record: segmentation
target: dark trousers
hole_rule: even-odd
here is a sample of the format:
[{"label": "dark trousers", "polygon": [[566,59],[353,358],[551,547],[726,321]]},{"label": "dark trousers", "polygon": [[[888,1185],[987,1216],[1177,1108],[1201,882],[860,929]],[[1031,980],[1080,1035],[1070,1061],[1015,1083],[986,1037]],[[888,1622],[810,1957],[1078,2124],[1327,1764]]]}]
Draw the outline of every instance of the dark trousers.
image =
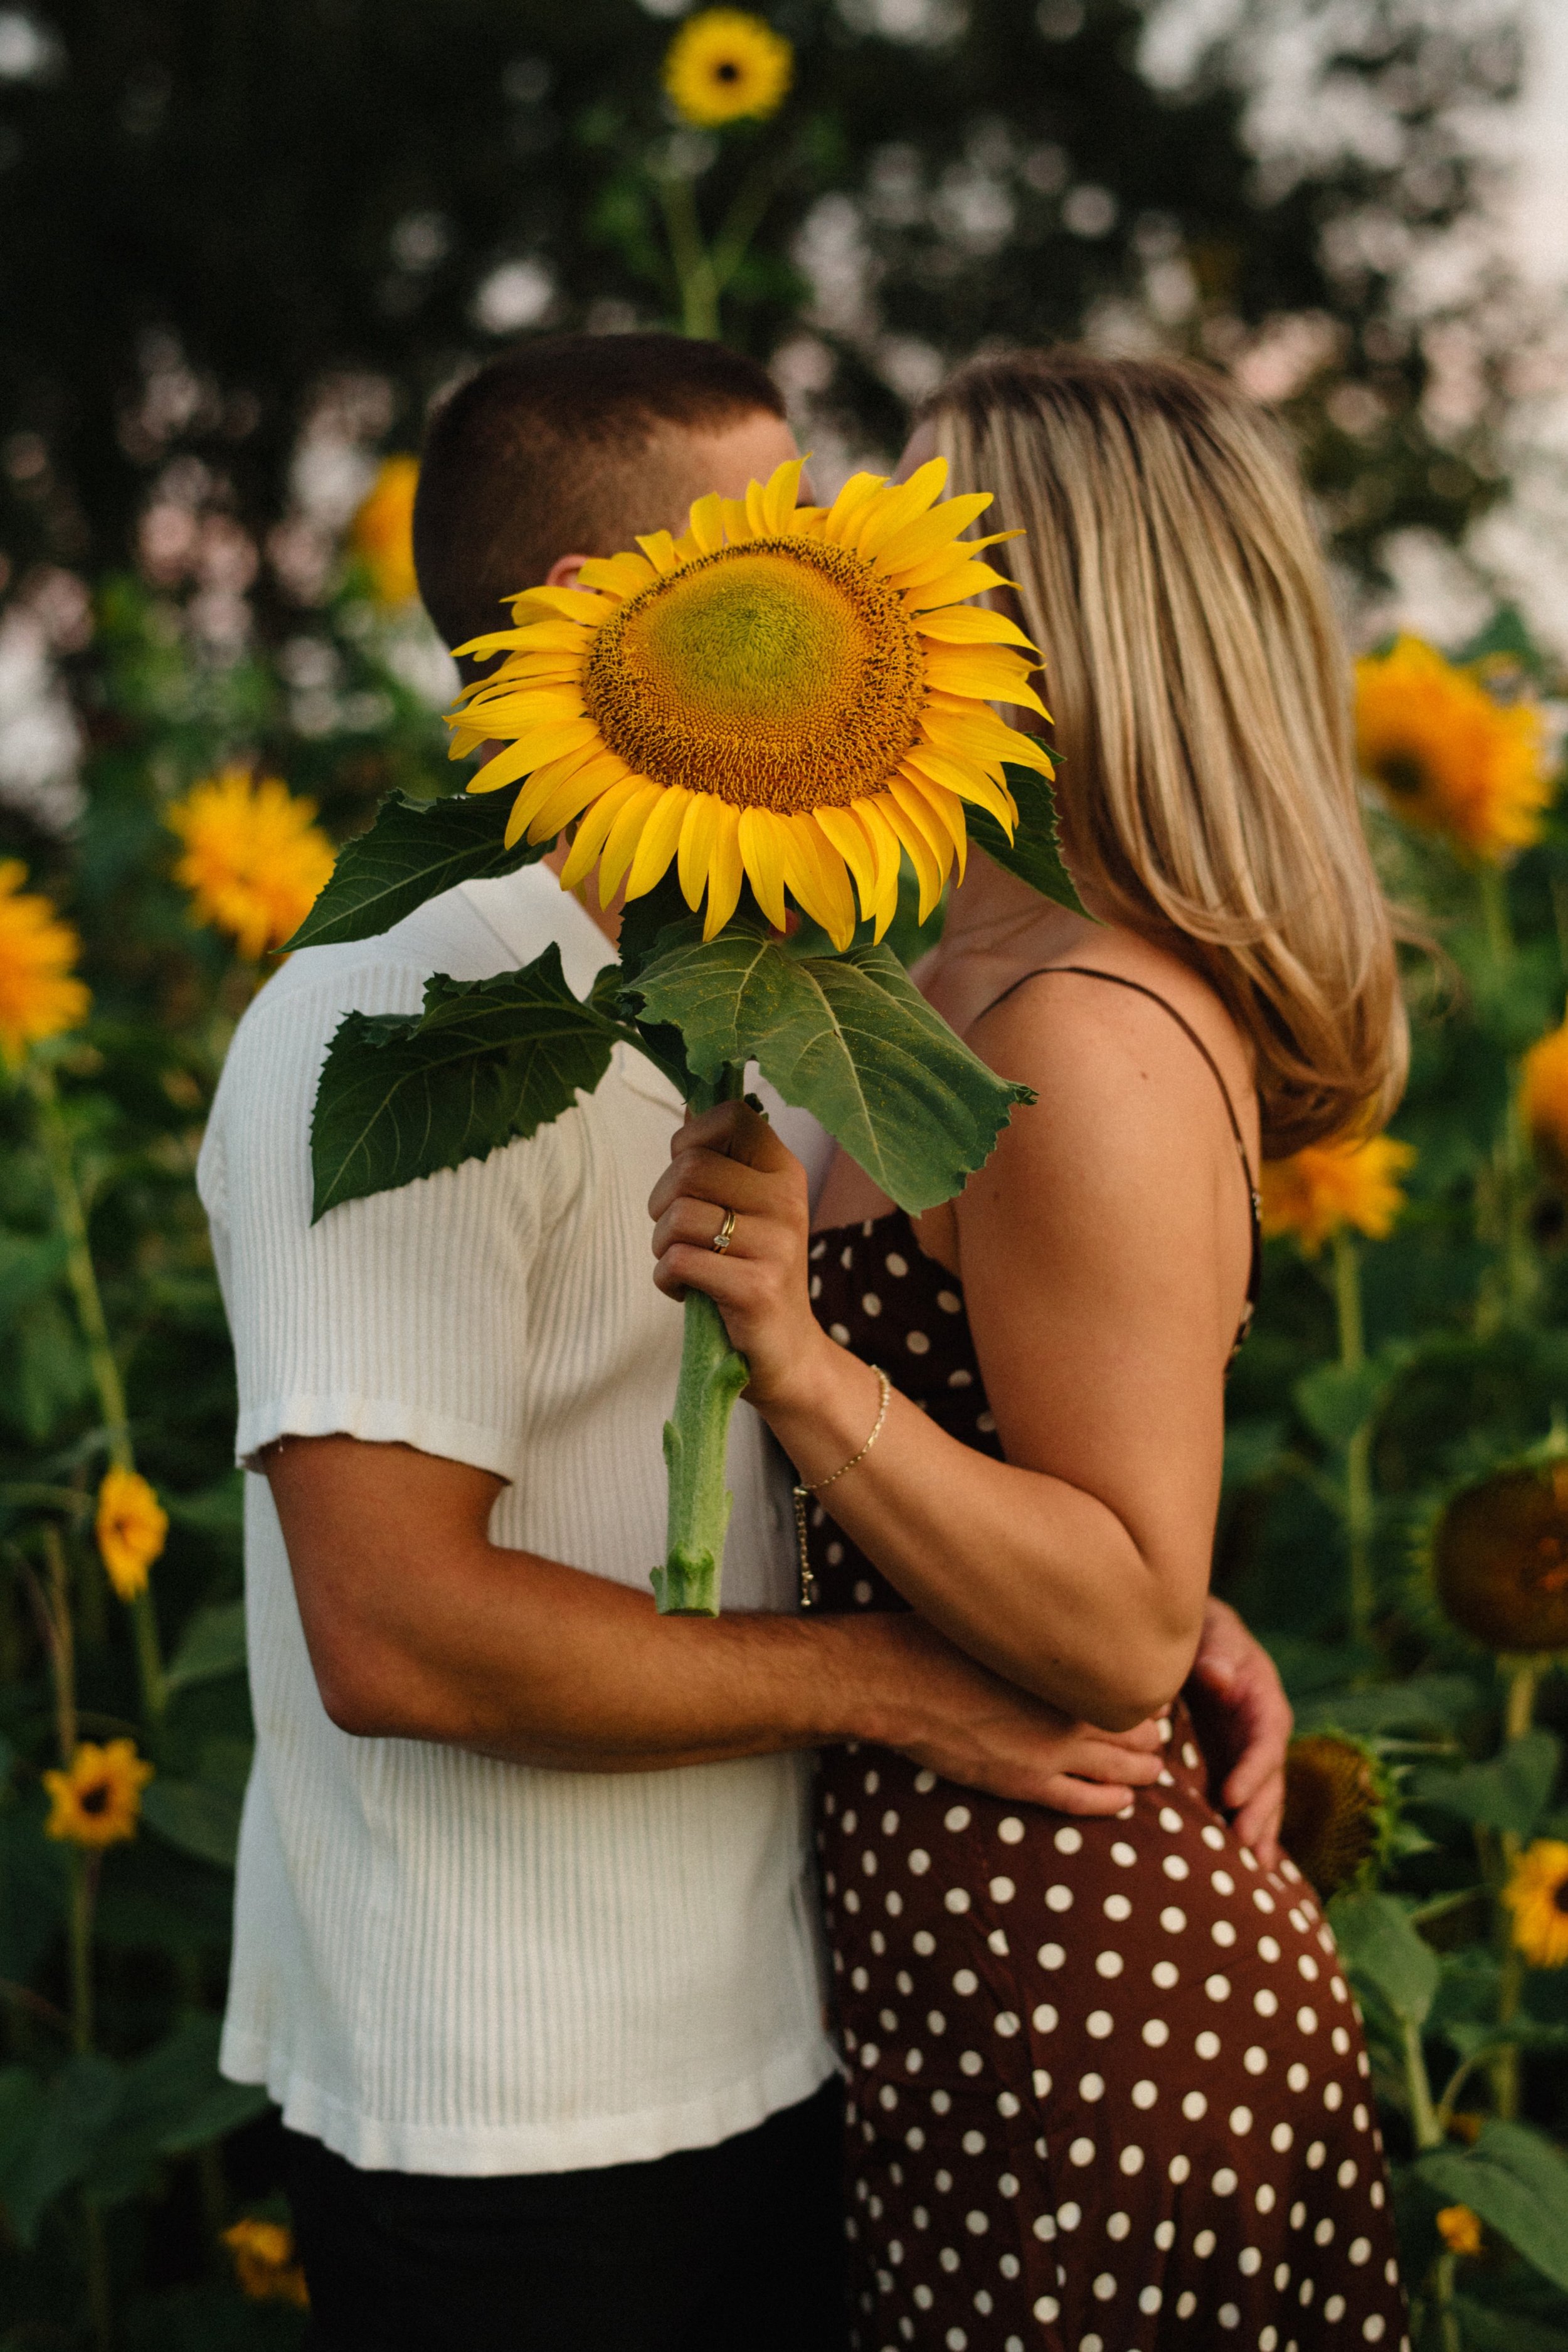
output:
[{"label": "dark trousers", "polygon": [[359,2170],[310,2137],[286,2132],[287,2183],[311,2302],[311,2352],[842,2352],[847,2341],[843,2260],[842,2095],[836,2078],[811,2099],[721,2145],[600,2169],[475,2179]]}]

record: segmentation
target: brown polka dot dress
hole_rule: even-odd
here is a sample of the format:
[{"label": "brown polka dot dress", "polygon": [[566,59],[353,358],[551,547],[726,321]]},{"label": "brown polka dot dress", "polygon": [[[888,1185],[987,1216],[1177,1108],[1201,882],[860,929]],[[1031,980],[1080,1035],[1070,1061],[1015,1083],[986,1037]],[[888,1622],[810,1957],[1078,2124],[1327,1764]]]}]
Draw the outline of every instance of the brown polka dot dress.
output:
[{"label": "brown polka dot dress", "polygon": [[[1358,2018],[1316,1901],[1292,1864],[1265,1872],[1209,1803],[1205,1765],[1184,1706],[1177,1705],[1161,1779],[1116,1818],[1073,1820],[948,1784],[894,1752],[860,1746],[826,1753],[818,1790],[818,1839],[850,2096],[848,2168],[855,2343],[860,2352],[1327,2352],[1327,2347],[1408,2347],[1382,2154]],[[963,1443],[999,1454],[956,1280],[925,1255],[899,1212],[813,1241],[813,1301],[824,1325]],[[906,1606],[819,1508],[813,1515],[808,1606],[844,1612]]]}]

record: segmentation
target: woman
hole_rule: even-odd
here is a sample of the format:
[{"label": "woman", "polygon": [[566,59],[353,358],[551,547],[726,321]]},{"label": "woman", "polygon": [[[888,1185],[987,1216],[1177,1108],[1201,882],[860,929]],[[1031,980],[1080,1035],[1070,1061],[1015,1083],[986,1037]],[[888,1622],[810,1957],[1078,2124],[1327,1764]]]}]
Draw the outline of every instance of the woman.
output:
[{"label": "woman", "polygon": [[[915,1608],[978,1659],[1073,1716],[1118,1730],[1170,1709],[1166,1769],[1112,1820],[1033,1813],[942,1783],[888,1750],[834,1751],[823,1763],[819,1825],[846,2048],[856,2074],[849,2129],[859,2344],[1093,2352],[1230,2341],[1264,2352],[1401,2341],[1405,2322],[1364,2052],[1329,1933],[1294,1866],[1267,1867],[1215,1811],[1181,1690],[1199,1636],[1220,1478],[1224,1375],[1258,1295],[1258,1160],[1387,1111],[1402,1078],[1404,1041],[1389,926],[1360,830],[1344,703],[1345,664],[1299,486],[1270,430],[1222,381],[1192,369],[1067,353],[978,362],[936,396],[905,460],[945,453],[957,488],[995,491],[1026,631],[1044,652],[1057,724],[1065,848],[1093,923],[1055,908],[975,854],[920,984],[984,1060],[1037,1093],[960,1200],[911,1222],[840,1160],[808,1237],[802,1171],[759,1119],[731,1105],[687,1124],[653,1201],[661,1285],[709,1291],[752,1368],[749,1394],[813,1490],[809,1565],[819,1608]],[[737,1213],[727,1255],[710,1245],[727,1210]]]}]

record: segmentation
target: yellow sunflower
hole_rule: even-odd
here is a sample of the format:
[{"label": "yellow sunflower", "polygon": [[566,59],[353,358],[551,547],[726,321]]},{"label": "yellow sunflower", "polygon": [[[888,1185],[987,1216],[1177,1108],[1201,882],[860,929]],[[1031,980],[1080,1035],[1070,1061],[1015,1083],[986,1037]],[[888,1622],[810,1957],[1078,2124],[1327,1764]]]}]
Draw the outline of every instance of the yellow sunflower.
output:
[{"label": "yellow sunflower", "polygon": [[175,878],[193,894],[196,919],[230,933],[243,957],[252,961],[282,944],[300,925],[332,870],[335,856],[330,842],[315,824],[315,802],[291,794],[279,778],[254,778],[242,767],[231,767],[195,786],[184,800],[168,809],[166,822],[186,845],[174,868]]},{"label": "yellow sunflower", "polygon": [[51,1810],[45,1826],[49,1837],[91,1849],[134,1837],[143,1786],[153,1777],[154,1767],[138,1757],[131,1738],[116,1738],[102,1746],[89,1741],[79,1744],[68,1769],[44,1771],[41,1780],[51,1799]]},{"label": "yellow sunflower", "polygon": [[413,601],[418,593],[413,551],[413,512],[419,468],[416,458],[407,455],[386,457],[378,468],[373,486],[354,515],[350,534],[352,547],[366,566],[376,603],[388,606],[401,606]]},{"label": "yellow sunflower", "polygon": [[1349,1224],[1373,1240],[1386,1238],[1406,1201],[1395,1180],[1415,1159],[1414,1149],[1384,1135],[1363,1140],[1343,1139],[1310,1146],[1282,1160],[1264,1163],[1260,1183],[1263,1231],[1269,1236],[1294,1232],[1307,1254],[1312,1256],[1332,1234]]},{"label": "yellow sunflower", "polygon": [[306,2309],[309,2305],[309,2295],[302,2268],[298,2261],[293,2232],[286,2224],[248,2217],[240,2220],[221,2233],[233,2261],[237,2282],[245,2296],[257,2301],[280,2300]]},{"label": "yellow sunflower", "polygon": [[120,1599],[130,1601],[146,1587],[150,1568],[163,1549],[169,1520],[150,1484],[134,1471],[113,1465],[106,1474],[100,1486],[96,1520],[96,1536],[106,1571]]},{"label": "yellow sunflower", "polygon": [[1047,752],[990,709],[992,701],[1045,711],[1029,683],[1036,650],[1011,620],[962,601],[1005,583],[977,552],[998,541],[960,538],[992,500],[987,493],[941,500],[947,467],[936,458],[898,487],[865,473],[851,478],[829,509],[798,505],[800,458],[732,501],[712,494],[693,505],[687,533],[640,539],[640,551],[587,562],[576,587],[531,589],[514,600],[516,627],[476,639],[460,652],[507,658],[458,698],[452,757],[490,740],[505,743],[468,785],[483,793],[529,779],[510,813],[506,839],[547,840],[576,823],[563,886],[574,889],[597,866],[601,899],[647,893],[674,863],[689,906],[706,904],[705,939],[730,919],[746,879],[771,924],[785,927],[785,889],[841,948],[851,940],[858,907],[880,937],[895,912],[901,851],[919,877],[922,920],[966,855],[965,802],[986,808],[1012,835],[1018,813],[1002,772],[1007,760],[1053,773]]},{"label": "yellow sunflower", "polygon": [[1568,1461],[1555,1460],[1506,1465],[1447,1500],[1426,1545],[1436,1598],[1447,1616],[1469,1637],[1504,1655],[1529,1655],[1568,1649]]},{"label": "yellow sunflower", "polygon": [[1512,1914],[1512,1938],[1529,1964],[1541,1969],[1568,1965],[1568,1842],[1541,1838],[1531,1844],[1518,1860],[1503,1889],[1503,1899]]},{"label": "yellow sunflower", "polygon": [[1568,1022],[1542,1038],[1524,1055],[1521,1071],[1520,1107],[1524,1126],[1547,1169],[1560,1184],[1568,1181]]},{"label": "yellow sunflower", "polygon": [[27,871],[18,860],[0,860],[0,1054],[12,1067],[19,1064],[27,1046],[79,1024],[86,1015],[90,1001],[88,988],[69,971],[80,948],[77,932],[58,919],[49,899],[22,890]]},{"label": "yellow sunflower", "polygon": [[1451,664],[1422,640],[1402,635],[1387,654],[1356,663],[1356,748],[1362,769],[1378,783],[1396,812],[1414,824],[1446,835],[1463,854],[1487,863],[1500,863],[1539,838],[1553,786],[1544,720],[1533,701],[1500,702],[1473,673]]},{"label": "yellow sunflower", "polygon": [[763,118],[774,113],[790,89],[793,68],[793,46],[755,15],[737,10],[715,7],[692,16],[676,35],[666,55],[663,75],[665,90],[679,113],[690,124],[711,129],[743,117]]}]

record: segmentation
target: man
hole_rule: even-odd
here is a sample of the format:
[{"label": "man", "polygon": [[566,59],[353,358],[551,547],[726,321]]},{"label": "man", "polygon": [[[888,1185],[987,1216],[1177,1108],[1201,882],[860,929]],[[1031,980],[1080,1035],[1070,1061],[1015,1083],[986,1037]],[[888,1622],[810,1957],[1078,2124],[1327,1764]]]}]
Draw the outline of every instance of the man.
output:
[{"label": "man", "polygon": [[[297,954],[241,1023],[216,1102],[200,1172],[238,1358],[256,1760],[242,1830],[225,2071],[271,2087],[290,2136],[293,2200],[322,2352],[438,2345],[563,2352],[831,2352],[841,2341],[836,2059],[825,2029],[805,1833],[807,1749],[847,1738],[891,1743],[952,1778],[1076,1811],[1111,1811],[1158,1768],[1152,1727],[1119,1739],[1061,1721],[952,1651],[914,1618],[796,1621],[784,1499],[752,1415],[736,1414],[725,1617],[716,1624],[656,1618],[647,1587],[665,1517],[660,1429],[675,1385],[681,1318],[652,1286],[646,1204],[680,1105],[646,1064],[623,1049],[596,1094],[526,1143],[309,1223],[308,1127],[322,1052],[343,1013],[412,1010],[431,970],[480,978],[559,944],[569,984],[585,992],[616,926],[537,868],[437,899],[379,940]],[[456,393],[431,425],[415,524],[421,590],[449,644],[495,625],[500,597],[669,526],[707,489],[735,495],[795,451],[777,393],[763,371],[713,345],[642,336],[542,341],[494,363]],[[1283,1702],[1224,1622],[1240,1719]],[[1281,1745],[1269,1732],[1242,1768],[1261,1784]]]}]

